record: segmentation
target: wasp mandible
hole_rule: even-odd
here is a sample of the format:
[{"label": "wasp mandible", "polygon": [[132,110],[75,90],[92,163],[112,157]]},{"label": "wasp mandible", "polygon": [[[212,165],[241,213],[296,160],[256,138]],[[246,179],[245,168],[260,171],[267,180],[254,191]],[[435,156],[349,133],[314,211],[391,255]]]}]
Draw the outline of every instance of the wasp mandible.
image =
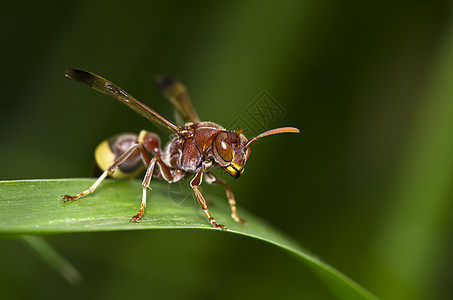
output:
[{"label": "wasp mandible", "polygon": [[109,95],[151,121],[169,129],[175,134],[162,151],[160,138],[154,133],[143,130],[137,135],[133,134],[119,134],[104,141],[95,149],[95,156],[96,162],[103,172],[90,188],[74,196],[65,195],[61,196],[64,201],[73,201],[92,193],[107,176],[115,173],[115,177],[133,177],[145,167],[146,171],[142,184],[142,200],[140,208],[137,214],[131,218],[131,222],[138,222],[144,213],[147,199],[147,190],[153,177],[161,178],[170,183],[177,182],[185,178],[190,174],[194,174],[190,184],[202,209],[213,226],[222,230],[226,229],[224,225],[217,223],[209,211],[206,201],[199,188],[204,177],[209,184],[224,185],[231,210],[231,216],[237,222],[246,224],[245,220],[238,217],[235,198],[228,183],[210,172],[214,167],[219,166],[236,179],[244,172],[245,165],[251,154],[251,144],[263,137],[280,133],[299,133],[299,129],[292,127],[285,127],[269,130],[248,140],[240,129],[232,131],[212,122],[201,122],[191,103],[184,85],[175,79],[167,77],[156,77],[156,82],[163,94],[174,106],[184,119],[186,125],[180,126],[165,118],[111,82],[97,75],[83,70],[70,69],[65,72],[66,77],[82,83],[100,92]]}]

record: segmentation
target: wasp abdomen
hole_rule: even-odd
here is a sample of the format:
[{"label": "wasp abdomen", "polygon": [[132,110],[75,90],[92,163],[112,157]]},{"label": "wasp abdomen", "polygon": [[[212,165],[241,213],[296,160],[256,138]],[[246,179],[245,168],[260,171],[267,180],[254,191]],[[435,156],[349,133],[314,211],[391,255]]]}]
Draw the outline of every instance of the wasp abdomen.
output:
[{"label": "wasp abdomen", "polygon": [[[95,151],[95,159],[97,164],[102,171],[107,170],[116,160],[118,158],[133,145],[137,143],[138,136],[136,134],[128,133],[123,133],[110,137],[99,144]],[[142,171],[143,167],[141,160],[140,152],[137,148],[118,168],[114,173],[114,177],[119,178],[132,178],[138,175]]]}]

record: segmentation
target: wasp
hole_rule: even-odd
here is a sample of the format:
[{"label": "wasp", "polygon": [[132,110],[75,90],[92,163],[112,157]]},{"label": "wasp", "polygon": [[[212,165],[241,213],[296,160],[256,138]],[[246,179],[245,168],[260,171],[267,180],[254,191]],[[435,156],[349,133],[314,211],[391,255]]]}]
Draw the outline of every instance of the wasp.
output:
[{"label": "wasp", "polygon": [[116,135],[102,142],[95,150],[96,163],[103,172],[101,176],[86,190],[74,196],[66,195],[60,197],[65,201],[73,201],[83,197],[93,192],[108,175],[122,178],[134,177],[145,168],[146,172],[142,184],[142,201],[138,213],[131,218],[131,222],[138,222],[143,215],[147,202],[147,190],[153,177],[160,178],[170,183],[177,182],[185,178],[190,174],[194,174],[190,182],[191,187],[200,205],[213,227],[224,230],[225,226],[217,222],[208,210],[207,202],[199,189],[204,177],[207,183],[224,186],[231,210],[231,216],[236,222],[247,224],[244,219],[239,218],[237,211],[235,197],[227,181],[217,177],[211,171],[214,167],[218,166],[235,178],[239,177],[243,172],[251,153],[251,145],[257,140],[266,136],[282,133],[299,133],[299,129],[292,127],[285,127],[269,130],[250,139],[246,138],[241,129],[232,131],[212,122],[201,121],[191,103],[185,86],[176,79],[168,77],[156,77],[156,83],[165,97],[172,103],[176,110],[183,118],[185,123],[183,127],[165,118],[108,80],[87,71],[73,69],[65,70],[65,76],[88,86],[93,89],[112,97],[151,121],[172,131],[173,137],[162,150],[160,138],[157,134],[143,130],[138,135],[129,133]]}]

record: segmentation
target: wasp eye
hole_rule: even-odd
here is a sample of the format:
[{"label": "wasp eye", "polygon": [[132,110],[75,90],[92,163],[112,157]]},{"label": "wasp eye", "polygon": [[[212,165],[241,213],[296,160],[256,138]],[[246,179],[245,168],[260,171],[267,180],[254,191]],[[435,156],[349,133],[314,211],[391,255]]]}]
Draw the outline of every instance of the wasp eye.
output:
[{"label": "wasp eye", "polygon": [[230,162],[233,158],[233,151],[231,146],[226,140],[228,136],[226,133],[220,133],[217,137],[215,141],[215,146],[217,151],[220,156],[225,162]]}]

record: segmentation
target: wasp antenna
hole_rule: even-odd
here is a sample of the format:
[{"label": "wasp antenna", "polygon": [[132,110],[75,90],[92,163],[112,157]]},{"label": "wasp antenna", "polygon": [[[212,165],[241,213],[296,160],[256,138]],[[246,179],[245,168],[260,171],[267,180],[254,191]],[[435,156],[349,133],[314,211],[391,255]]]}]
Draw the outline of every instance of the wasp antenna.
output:
[{"label": "wasp antenna", "polygon": [[248,141],[244,147],[246,148],[250,146],[250,144],[263,137],[276,134],[283,133],[300,133],[299,129],[298,129],[294,127],[281,127],[283,128],[278,128],[267,131],[256,136],[252,138]]}]

